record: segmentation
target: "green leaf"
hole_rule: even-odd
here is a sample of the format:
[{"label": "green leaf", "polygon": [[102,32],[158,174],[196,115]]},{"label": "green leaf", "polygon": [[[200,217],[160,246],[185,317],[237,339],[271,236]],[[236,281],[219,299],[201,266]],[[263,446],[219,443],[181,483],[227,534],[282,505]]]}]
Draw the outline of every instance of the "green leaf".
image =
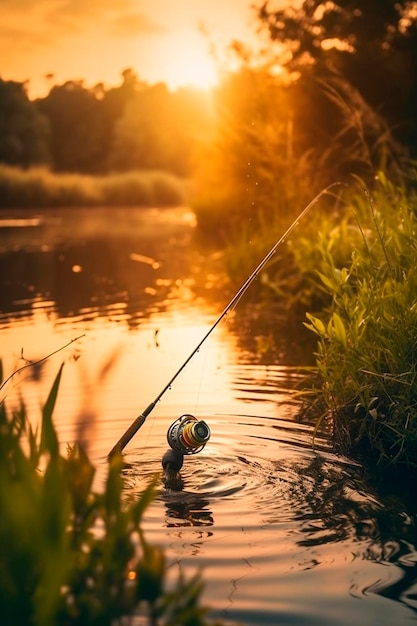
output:
[{"label": "green leaf", "polygon": [[307,324],[304,324],[305,326],[314,332],[322,336],[326,336],[326,330],[324,325],[322,321],[318,318],[314,316],[309,313],[306,313],[306,317],[308,318],[311,323],[311,325]]},{"label": "green leaf", "polygon": [[346,331],[342,320],[340,316],[335,312],[334,312],[332,316],[332,320],[333,328],[335,339],[339,341],[347,349],[347,340]]},{"label": "green leaf", "polygon": [[56,402],[59,387],[63,368],[63,363],[61,365],[52,387],[47,400],[42,411],[42,427],[40,449],[40,453],[48,452],[53,456],[57,456],[59,451],[58,439],[52,421],[52,416]]},{"label": "green leaf", "polygon": [[332,292],[336,290],[337,290],[338,286],[334,280],[332,281],[329,277],[324,274],[320,272],[317,272],[319,277],[326,287],[328,287]]}]

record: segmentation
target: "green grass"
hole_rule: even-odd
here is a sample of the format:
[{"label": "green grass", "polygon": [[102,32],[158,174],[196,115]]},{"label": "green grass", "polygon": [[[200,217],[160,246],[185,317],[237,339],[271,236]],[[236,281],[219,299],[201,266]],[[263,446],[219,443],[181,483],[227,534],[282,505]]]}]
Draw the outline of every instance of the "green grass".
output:
[{"label": "green grass", "polygon": [[[305,325],[318,339],[315,357],[314,382],[307,394],[317,419],[317,429],[324,427],[332,432],[336,451],[357,456],[381,468],[417,468],[417,194],[404,183],[392,183],[380,172],[372,189],[357,181],[339,195],[320,203],[294,231],[256,281],[251,297],[261,303],[270,302],[279,305],[280,311],[286,313],[289,325],[301,324],[307,313],[308,320]],[[242,228],[232,241],[226,256],[226,267],[233,283],[238,286],[247,277],[284,230],[279,216],[262,216],[254,233]]]},{"label": "green grass", "polygon": [[[139,499],[127,501],[123,488],[122,457],[116,455],[110,464],[103,491],[93,491],[94,467],[82,447],[75,445],[63,457],[52,419],[62,372],[61,366],[42,411],[41,429],[34,429],[28,422],[24,405],[9,414],[4,402],[0,402],[0,540],[2,552],[0,562],[0,591],[1,623],[5,626],[54,626],[61,623],[70,626],[115,626],[126,622],[127,617],[139,611],[147,625],[174,624],[189,626],[203,626],[207,624],[206,611],[200,604],[202,581],[199,576],[167,582],[168,567],[162,551],[147,542],[141,528],[141,521],[144,511],[154,495],[155,483],[149,484]],[[0,362],[0,384],[2,379]]]},{"label": "green grass", "polygon": [[145,207],[180,206],[186,204],[188,183],[166,172],[153,171],[129,172],[104,176],[89,176],[78,174],[56,174],[45,168],[33,168],[26,170],[0,165],[0,208],[44,208],[102,206],[128,206]]},{"label": "green grass", "polygon": [[[328,296],[329,306],[320,312],[309,313],[307,326],[318,336],[317,357],[318,383],[311,393],[314,399],[324,404],[323,418],[330,418],[336,449],[346,453],[356,453],[376,464],[417,468],[417,199],[415,194],[393,185],[381,174],[372,193],[364,189],[354,198],[339,225],[333,229],[331,237],[320,237],[314,256],[319,252],[321,258],[316,265],[316,286]],[[303,255],[309,256],[306,244]]]}]

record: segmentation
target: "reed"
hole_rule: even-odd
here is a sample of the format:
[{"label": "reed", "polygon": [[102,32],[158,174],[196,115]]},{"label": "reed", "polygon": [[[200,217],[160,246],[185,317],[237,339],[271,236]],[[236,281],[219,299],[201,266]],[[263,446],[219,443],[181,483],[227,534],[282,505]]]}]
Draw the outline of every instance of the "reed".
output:
[{"label": "reed", "polygon": [[78,174],[56,174],[45,168],[33,168],[26,170],[0,165],[0,208],[45,208],[103,206],[127,206],[146,207],[181,206],[186,204],[187,192],[187,182],[167,172],[153,171],[130,172],[111,174],[104,176],[90,176]]}]

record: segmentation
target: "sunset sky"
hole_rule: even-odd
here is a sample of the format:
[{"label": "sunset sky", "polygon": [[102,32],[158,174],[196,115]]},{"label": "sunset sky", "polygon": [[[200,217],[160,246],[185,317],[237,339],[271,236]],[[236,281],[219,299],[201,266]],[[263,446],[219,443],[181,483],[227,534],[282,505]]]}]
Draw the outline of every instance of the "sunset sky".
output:
[{"label": "sunset sky", "polygon": [[216,3],[205,0],[0,0],[0,77],[5,80],[29,81],[29,92],[31,96],[45,95],[50,87],[45,75],[52,74],[52,85],[72,79],[84,79],[87,87],[101,81],[108,85],[120,84],[122,70],[133,68],[140,78],[150,83],[164,81],[172,88],[189,84],[207,86],[215,82],[216,74],[214,63],[209,53],[210,44],[220,53],[233,38],[248,41],[253,35],[255,27],[251,0],[222,0]]}]

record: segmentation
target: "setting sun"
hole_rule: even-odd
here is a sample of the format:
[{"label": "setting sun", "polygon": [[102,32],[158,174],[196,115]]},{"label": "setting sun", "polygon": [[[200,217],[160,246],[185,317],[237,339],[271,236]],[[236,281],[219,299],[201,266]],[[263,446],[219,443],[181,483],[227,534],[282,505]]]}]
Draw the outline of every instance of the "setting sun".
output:
[{"label": "setting sun", "polygon": [[192,86],[204,89],[209,89],[216,85],[218,79],[217,72],[214,61],[203,51],[197,50],[193,53],[188,49],[176,50],[169,60],[165,61],[167,78],[166,80],[170,87],[174,89],[181,86]]},{"label": "setting sun", "polygon": [[184,0],[174,3],[163,0],[157,3],[143,3],[136,0],[125,0],[121,3],[111,0],[105,3],[51,3],[46,0],[26,0],[24,12],[20,3],[7,3],[2,12],[2,35],[0,39],[0,54],[2,58],[2,79],[26,81],[31,96],[44,96],[51,88],[51,82],[60,83],[71,80],[81,80],[90,87],[101,81],[107,85],[118,84],[123,71],[131,67],[142,80],[150,84],[164,82],[173,90],[185,86],[209,89],[218,83],[218,70],[215,57],[211,53],[213,47],[218,52],[236,38],[246,41],[250,38],[249,31],[250,2],[245,0],[224,0],[221,5]]},{"label": "setting sun", "polygon": [[135,64],[141,76],[140,66],[146,67],[155,76],[161,76],[162,80],[173,90],[185,86],[190,86],[202,89],[210,89],[218,83],[218,73],[215,59],[210,50],[210,43],[201,31],[197,27],[193,29],[182,28],[177,31],[166,34],[158,39],[158,45],[144,55],[141,38],[137,42],[137,60]]}]

